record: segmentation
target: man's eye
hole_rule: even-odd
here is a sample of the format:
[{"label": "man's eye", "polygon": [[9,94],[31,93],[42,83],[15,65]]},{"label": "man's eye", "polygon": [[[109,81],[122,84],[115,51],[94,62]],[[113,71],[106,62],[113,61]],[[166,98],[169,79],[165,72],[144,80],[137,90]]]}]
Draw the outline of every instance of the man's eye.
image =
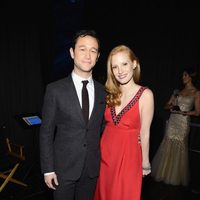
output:
[{"label": "man's eye", "polygon": [[97,53],[97,51],[96,50],[92,50],[92,53]]}]

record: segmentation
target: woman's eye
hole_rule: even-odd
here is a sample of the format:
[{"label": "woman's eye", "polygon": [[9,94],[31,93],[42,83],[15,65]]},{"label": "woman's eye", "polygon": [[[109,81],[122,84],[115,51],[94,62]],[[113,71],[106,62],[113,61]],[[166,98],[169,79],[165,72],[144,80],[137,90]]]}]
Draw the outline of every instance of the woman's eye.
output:
[{"label": "woman's eye", "polygon": [[129,63],[123,63],[123,66],[125,66]]}]

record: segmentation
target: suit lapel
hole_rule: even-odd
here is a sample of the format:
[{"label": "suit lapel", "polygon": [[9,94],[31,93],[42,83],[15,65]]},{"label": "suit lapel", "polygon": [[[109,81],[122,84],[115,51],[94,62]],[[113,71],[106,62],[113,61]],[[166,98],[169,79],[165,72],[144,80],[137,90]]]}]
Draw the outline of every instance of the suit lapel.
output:
[{"label": "suit lapel", "polygon": [[[71,76],[70,75],[67,79],[67,88],[70,100],[71,103],[72,101],[72,106],[74,111],[79,119],[85,124],[85,120],[84,120],[81,107],[76,91],[75,86],[74,84]],[[88,122],[88,124],[92,122],[95,118],[96,115],[99,111],[99,104],[104,103],[105,99],[103,98],[101,90],[103,90],[102,89],[98,87],[98,85],[94,79],[94,105],[90,118]]]},{"label": "suit lapel", "polygon": [[76,113],[78,118],[80,118],[80,121],[81,119],[84,124],[85,122],[83,116],[81,107],[78,97],[75,87],[75,85],[74,84],[71,76],[69,76],[67,80],[67,87],[70,101],[75,113]]},{"label": "suit lapel", "polygon": [[98,87],[95,81],[94,82],[94,93],[95,91],[94,100],[94,106],[92,111],[91,116],[89,120],[89,124],[90,123],[95,119],[96,113],[98,113],[99,105],[101,102],[100,102],[102,98],[101,97],[102,93],[99,91],[101,91]]}]

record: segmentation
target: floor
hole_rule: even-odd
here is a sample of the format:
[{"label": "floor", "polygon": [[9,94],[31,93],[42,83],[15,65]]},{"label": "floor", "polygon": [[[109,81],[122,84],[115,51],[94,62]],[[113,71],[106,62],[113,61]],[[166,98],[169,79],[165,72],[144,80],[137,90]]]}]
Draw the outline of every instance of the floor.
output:
[{"label": "floor", "polygon": [[175,186],[167,185],[162,183],[156,182],[150,177],[147,177],[146,180],[143,181],[144,185],[143,183],[142,197],[141,200],[200,200],[200,190],[196,190],[198,189],[197,187],[191,188],[193,187],[187,187]]},{"label": "floor", "polygon": [[[8,184],[0,194],[0,200],[53,200],[51,191],[44,185],[43,178],[40,173],[39,168],[37,164],[33,164],[25,167],[21,167],[19,171],[23,174],[18,174],[18,176],[24,176],[25,180],[23,181],[29,184],[27,188],[11,183]],[[141,200],[200,200],[200,190],[194,191],[196,186],[190,187],[185,187],[171,186],[156,182],[150,176],[146,176],[148,177],[143,178],[143,182],[142,195]]]}]

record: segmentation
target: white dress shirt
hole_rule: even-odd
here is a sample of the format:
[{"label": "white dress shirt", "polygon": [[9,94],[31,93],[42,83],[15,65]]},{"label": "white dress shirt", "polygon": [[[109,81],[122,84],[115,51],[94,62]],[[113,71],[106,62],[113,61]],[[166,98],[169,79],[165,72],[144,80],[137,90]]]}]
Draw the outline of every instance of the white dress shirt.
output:
[{"label": "white dress shirt", "polygon": [[82,108],[82,89],[83,85],[82,81],[84,80],[88,80],[89,81],[86,87],[87,87],[89,98],[89,118],[90,118],[94,105],[94,83],[91,75],[88,79],[83,79],[83,78],[74,73],[74,71],[72,71],[72,79],[74,83],[76,90],[80,105]]}]

